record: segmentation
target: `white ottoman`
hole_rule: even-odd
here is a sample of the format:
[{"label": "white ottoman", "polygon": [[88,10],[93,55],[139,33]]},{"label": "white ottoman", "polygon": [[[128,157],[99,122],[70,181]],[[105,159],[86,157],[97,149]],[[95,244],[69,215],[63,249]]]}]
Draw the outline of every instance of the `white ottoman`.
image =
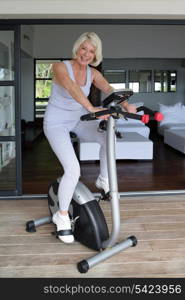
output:
[{"label": "white ottoman", "polygon": [[94,142],[79,142],[79,148],[78,146],[79,156],[79,160],[81,161],[98,160],[99,160],[99,155],[100,145],[98,143]]},{"label": "white ottoman", "polygon": [[185,129],[169,129],[164,131],[164,143],[169,145],[177,150],[182,151],[180,152],[185,153]]},{"label": "white ottoman", "polygon": [[121,135],[124,136],[120,139],[117,139],[116,146],[116,159],[138,159],[136,160],[143,159],[147,159],[148,160],[153,159],[153,142],[147,138],[138,133],[134,132],[126,132]]},{"label": "white ottoman", "polygon": [[[135,132],[125,132],[122,138],[120,139],[117,138],[116,145],[116,159],[130,159],[141,160],[139,159],[149,160],[153,159],[153,142],[150,140]],[[79,157],[80,161],[97,160],[99,160],[99,151],[100,147],[99,144],[92,142],[80,142],[79,145]]]}]

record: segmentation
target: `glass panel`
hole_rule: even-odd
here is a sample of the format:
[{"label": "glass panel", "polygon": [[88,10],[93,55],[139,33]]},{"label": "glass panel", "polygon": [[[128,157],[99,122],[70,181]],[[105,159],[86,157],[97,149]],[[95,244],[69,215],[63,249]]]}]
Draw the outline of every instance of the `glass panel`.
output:
[{"label": "glass panel", "polygon": [[133,90],[134,94],[135,92],[139,92],[139,82],[133,82],[129,83],[129,89]]},{"label": "glass panel", "polygon": [[151,76],[152,72],[150,71],[130,71],[129,74],[129,88],[133,89],[134,92],[150,92],[152,91],[151,86]]},{"label": "glass panel", "polygon": [[108,70],[104,71],[104,76],[110,84],[112,86],[116,89],[124,89],[126,86],[126,71],[124,70]]},{"label": "glass panel", "polygon": [[126,84],[124,83],[110,83],[111,86],[115,89],[125,89],[126,88]]},{"label": "glass panel", "polygon": [[35,114],[36,118],[43,118],[48,102],[48,99],[50,95],[51,90],[51,86],[52,80],[36,80],[36,95],[35,110]]},{"label": "glass panel", "polygon": [[176,84],[177,78],[176,80],[177,75],[176,71],[155,71],[154,74],[154,84],[155,92],[175,92],[176,90]]},{"label": "glass panel", "polygon": [[167,73],[165,70],[163,73],[163,92],[167,92],[168,90],[168,78]]},{"label": "glass panel", "polygon": [[126,80],[126,71],[124,70],[108,70],[104,71],[104,77],[109,81],[107,82],[114,83],[122,83],[124,82],[125,84]]},{"label": "glass panel", "polygon": [[0,80],[13,80],[14,78],[14,32],[12,31],[0,31]]},{"label": "glass panel", "polygon": [[41,100],[37,99],[36,104],[36,118],[42,118],[44,115],[48,102],[49,101],[43,100]]},{"label": "glass panel", "polygon": [[176,84],[177,80],[176,79],[177,75],[176,71],[170,71],[170,76],[169,81],[170,79],[169,86],[169,91],[172,92],[176,92]]},{"label": "glass panel", "polygon": [[8,86],[0,86],[0,136],[10,136],[15,135],[15,106],[14,91],[14,87]]},{"label": "glass panel", "polygon": [[60,60],[36,60],[35,67],[35,117],[38,118],[43,118],[48,102],[48,99],[50,95],[53,75],[52,68],[52,64],[56,62],[60,62]]},{"label": "glass panel", "polygon": [[155,71],[154,74],[154,91],[157,92],[162,92],[162,85],[163,87],[162,80],[162,76],[161,71]]},{"label": "glass panel", "polygon": [[15,142],[11,142],[7,141],[8,142],[0,142],[0,190],[15,190],[16,188],[16,170],[15,151]]}]

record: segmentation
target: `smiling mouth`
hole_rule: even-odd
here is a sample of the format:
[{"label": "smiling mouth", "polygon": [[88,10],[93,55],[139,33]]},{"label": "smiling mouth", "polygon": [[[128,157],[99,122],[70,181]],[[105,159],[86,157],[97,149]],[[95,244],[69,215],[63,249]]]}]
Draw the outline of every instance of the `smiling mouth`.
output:
[{"label": "smiling mouth", "polygon": [[87,58],[81,57],[81,61],[86,62],[92,61],[91,60],[91,58]]}]

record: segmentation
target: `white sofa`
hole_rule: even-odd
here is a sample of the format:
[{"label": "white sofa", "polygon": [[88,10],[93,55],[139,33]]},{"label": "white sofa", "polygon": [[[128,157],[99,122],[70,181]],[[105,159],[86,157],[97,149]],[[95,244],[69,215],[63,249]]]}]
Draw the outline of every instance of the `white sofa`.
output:
[{"label": "white sofa", "polygon": [[164,119],[160,122],[158,122],[158,133],[163,136],[164,136],[165,132],[165,130],[176,129],[185,129],[185,106],[180,102],[179,102],[174,105],[169,105],[159,104],[159,112],[160,112],[164,115]]},{"label": "white sofa", "polygon": [[159,111],[164,114],[164,118],[158,125],[158,133],[163,136],[164,136],[164,143],[179,151],[183,153],[185,153],[185,106],[180,102],[179,102],[174,105],[168,106],[167,105],[159,104]]},{"label": "white sofa", "polygon": [[164,143],[181,152],[185,154],[185,129],[181,129],[177,128],[179,129],[173,129],[165,130],[164,139]]}]

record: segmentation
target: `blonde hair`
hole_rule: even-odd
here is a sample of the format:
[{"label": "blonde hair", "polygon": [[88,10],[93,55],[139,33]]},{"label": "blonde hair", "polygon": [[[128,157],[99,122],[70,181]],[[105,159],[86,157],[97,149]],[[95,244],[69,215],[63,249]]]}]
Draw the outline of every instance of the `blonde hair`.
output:
[{"label": "blonde hair", "polygon": [[95,32],[86,32],[80,35],[80,36],[75,42],[73,46],[72,53],[72,58],[76,59],[76,55],[79,48],[84,41],[88,40],[92,43],[95,48],[95,55],[94,59],[91,64],[91,65],[96,67],[97,66],[99,65],[103,58],[102,53],[102,44],[101,40]]}]

